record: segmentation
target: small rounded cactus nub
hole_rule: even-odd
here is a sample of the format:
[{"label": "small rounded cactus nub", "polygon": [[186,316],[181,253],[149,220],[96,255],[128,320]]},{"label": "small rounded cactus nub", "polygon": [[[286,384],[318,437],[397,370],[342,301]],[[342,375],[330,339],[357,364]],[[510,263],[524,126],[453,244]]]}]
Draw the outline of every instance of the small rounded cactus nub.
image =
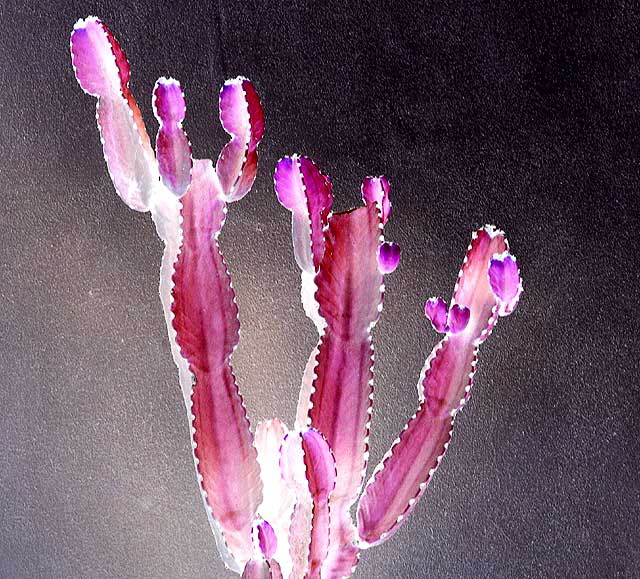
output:
[{"label": "small rounded cactus nub", "polygon": [[515,257],[507,252],[494,255],[490,261],[488,272],[489,280],[491,288],[496,297],[499,301],[499,315],[504,316],[509,315],[516,308],[522,289],[522,283],[518,265]]},{"label": "small rounded cactus nub", "polygon": [[385,274],[392,273],[398,267],[401,256],[401,250],[399,245],[393,242],[384,242],[379,246],[378,253],[378,266],[381,273]]}]

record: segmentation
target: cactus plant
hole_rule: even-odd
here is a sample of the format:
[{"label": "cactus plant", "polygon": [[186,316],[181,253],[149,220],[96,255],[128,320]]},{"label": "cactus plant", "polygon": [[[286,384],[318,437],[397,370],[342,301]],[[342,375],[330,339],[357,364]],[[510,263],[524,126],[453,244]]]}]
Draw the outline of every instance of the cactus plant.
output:
[{"label": "cactus plant", "polygon": [[[264,130],[263,111],[253,84],[242,77],[226,82],[220,93],[220,121],[231,137],[214,164],[209,160],[192,160],[190,143],[182,126],[187,107],[178,81],[161,77],[153,90],[153,109],[160,125],[154,151],[129,86],[129,63],[115,38],[101,21],[92,17],[77,22],[71,36],[71,56],[77,80],[85,91],[97,98],[97,119],[107,165],[118,194],[131,209],[150,212],[165,247],[160,276],[160,296],[191,427],[193,454],[202,497],[224,564],[246,578],[337,579],[352,576],[362,550],[388,539],[408,516],[431,479],[449,444],[455,417],[470,395],[479,344],[489,336],[499,316],[511,314],[523,290],[518,267],[502,232],[488,225],[474,233],[448,306],[443,298],[428,299],[424,311],[436,331],[445,334],[427,359],[418,383],[419,404],[416,412],[364,486],[374,390],[372,330],[382,312],[384,277],[398,267],[400,247],[384,240],[384,226],[391,214],[390,185],[385,177],[368,177],[362,184],[363,206],[348,212],[332,213],[332,183],[308,157],[286,156],[277,163],[273,182],[278,200],[291,213],[294,256],[301,270],[302,303],[320,336],[304,371],[294,429],[277,419],[262,421],[252,432],[230,360],[239,339],[238,306],[218,240],[229,204],[248,194],[257,173],[257,148]],[[351,510],[357,504],[355,522]]]}]

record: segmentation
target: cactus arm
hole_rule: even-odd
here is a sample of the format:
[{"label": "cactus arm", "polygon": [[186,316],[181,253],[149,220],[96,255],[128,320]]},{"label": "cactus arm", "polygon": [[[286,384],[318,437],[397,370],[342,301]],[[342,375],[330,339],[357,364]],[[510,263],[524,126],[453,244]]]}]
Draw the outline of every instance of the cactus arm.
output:
[{"label": "cactus arm", "polygon": [[[319,332],[322,332],[325,322],[319,315],[318,306],[315,296],[316,287],[314,277],[324,254],[325,246],[325,234],[333,200],[331,181],[318,168],[309,158],[293,155],[279,160],[274,175],[274,188],[279,201],[292,215],[292,236],[295,260],[302,271],[301,295],[303,306],[308,317],[313,320]],[[310,355],[304,373],[299,399],[295,428],[302,429],[306,427],[308,420],[308,408],[317,356],[317,348]]]},{"label": "cactus arm", "polygon": [[179,82],[172,78],[160,77],[154,87],[152,103],[154,113],[160,124],[156,140],[156,153],[159,169],[163,184],[173,193],[179,197],[185,194],[190,183],[192,166],[191,145],[182,126],[186,110],[186,103]]},{"label": "cactus arm", "polygon": [[194,165],[192,186],[182,200],[183,244],[175,266],[173,297],[174,326],[177,342],[194,378],[192,401],[194,451],[202,491],[207,504],[219,526],[229,550],[241,566],[252,557],[252,524],[262,497],[262,486],[257,456],[242,399],[237,387],[229,359],[239,340],[239,325],[234,294],[217,239],[225,218],[225,204],[211,161],[197,161]]},{"label": "cactus arm", "polygon": [[274,186],[279,202],[292,213],[292,235],[295,259],[302,271],[315,274],[324,253],[324,234],[333,200],[331,182],[316,166],[309,158],[296,155],[280,159],[277,164],[274,176]]},{"label": "cactus arm", "polygon": [[130,68],[123,50],[107,27],[96,17],[88,17],[77,22],[71,34],[70,47],[73,67],[77,80],[85,92],[97,98],[97,118],[108,168],[118,194],[129,207],[141,211],[150,210],[158,235],[166,243],[160,273],[160,295],[165,315],[174,360],[179,370],[183,392],[187,398],[191,387],[191,378],[186,361],[180,355],[171,323],[172,315],[170,311],[173,268],[181,244],[180,205],[177,199],[160,181],[159,171],[139,109],[129,89]]},{"label": "cactus arm", "polygon": [[384,466],[384,471],[378,470],[374,473],[377,477],[368,484],[358,505],[357,518],[360,546],[364,548],[377,544],[390,537],[395,532],[414,505],[436,468],[449,442],[453,420],[451,416],[440,417],[436,419],[430,416],[423,404],[407,426],[392,449],[393,463],[390,459]]},{"label": "cactus arm", "polygon": [[70,46],[73,66],[77,80],[85,92],[97,98],[97,108],[96,117],[101,137],[104,155],[111,178],[118,194],[130,208],[140,211],[147,211],[152,205],[153,197],[159,187],[159,173],[155,157],[138,107],[128,85],[130,72],[125,54],[107,27],[96,17],[78,20],[71,35]]},{"label": "cactus arm", "polygon": [[[330,495],[334,490],[336,482],[336,463],[330,448],[324,436],[313,428],[306,431],[289,434],[282,445],[281,460],[283,476],[289,485],[296,490],[297,503],[292,522],[291,534],[294,564],[290,579],[320,579],[322,566],[328,551],[330,536]],[[303,531],[307,541],[296,540],[298,532]]]},{"label": "cactus arm", "polygon": [[454,418],[469,396],[475,370],[479,344],[487,338],[496,322],[501,301],[491,288],[489,271],[496,254],[503,254],[509,249],[503,233],[488,226],[474,234],[456,284],[452,304],[461,304],[470,309],[466,326],[449,318],[449,324],[458,325],[456,333],[449,331],[429,357],[419,383],[420,403],[418,410],[372,475],[358,504],[357,517],[361,546],[367,547],[380,543],[392,535],[411,512],[441,461],[450,441]]},{"label": "cactus arm", "polygon": [[220,153],[216,165],[216,172],[220,181],[225,201],[238,201],[248,193],[256,177],[258,160],[257,148],[264,132],[264,119],[262,107],[258,96],[251,82],[242,77],[226,81],[219,94],[220,122],[226,131],[232,138]]},{"label": "cactus arm", "polygon": [[328,553],[330,525],[330,514],[329,497],[336,486],[336,464],[326,439],[317,431],[311,429],[301,434],[306,475],[313,504],[308,570],[305,579],[319,579],[322,565]]},{"label": "cactus arm", "polygon": [[378,268],[377,253],[381,235],[379,212],[373,204],[347,213],[332,215],[326,234],[326,251],[316,279],[318,290],[316,294],[320,313],[327,325],[319,343],[315,371],[307,413],[307,423],[325,435],[336,458],[338,479],[332,501],[339,500],[349,504],[357,496],[366,464],[366,454],[373,386],[371,329],[378,319],[382,302],[383,278]]},{"label": "cactus arm", "polygon": [[[180,211],[181,203],[163,186],[151,209],[158,234],[165,243],[160,280],[160,295],[163,306],[173,357],[178,368],[184,399],[191,418],[192,408],[192,388],[193,378],[189,363],[184,358],[177,343],[173,309],[174,293],[174,267],[183,243]],[[230,531],[216,518],[209,502],[209,493],[202,492],[209,521],[219,550],[225,564],[234,571],[241,572],[243,563],[249,553],[249,513],[254,512],[254,503],[260,504],[259,480],[256,474],[257,470],[255,458],[250,458],[247,465],[247,486],[252,489],[241,504],[248,508],[243,515],[242,532]],[[251,95],[251,114],[246,119],[249,124],[244,130],[252,135],[253,176],[236,185],[235,192],[241,186],[243,195],[248,191],[255,177],[257,146],[263,131],[262,109],[257,95],[249,80],[241,79],[242,95]],[[211,161],[199,161],[198,177],[205,188],[215,188],[220,198],[231,199],[225,194],[217,172],[211,170]],[[221,92],[220,105],[220,118],[229,130],[231,120],[229,116],[241,103],[240,99],[232,99],[225,87],[238,85],[237,80],[226,83]],[[237,412],[236,419],[246,418],[243,407],[241,411],[237,405],[239,398],[232,395],[230,401]],[[219,257],[217,266],[222,265],[224,274],[220,279],[229,278],[216,241],[214,247]],[[240,427],[240,439],[249,455],[255,456],[253,451]],[[199,460],[194,451],[199,480],[201,476]],[[178,133],[178,146],[181,139],[184,159],[184,141]],[[168,116],[158,108],[156,100],[156,110],[160,116]],[[217,239],[219,229],[211,234]],[[195,436],[192,429],[192,436],[196,445]],[[200,487],[204,492],[203,480]],[[195,165],[193,171],[195,180]]]},{"label": "cactus arm", "polygon": [[292,564],[288,579],[303,579],[308,571],[310,555],[310,543],[313,513],[313,502],[307,479],[306,468],[300,433],[299,431],[286,436],[280,449],[280,464],[282,475],[286,485],[294,492],[296,501],[290,524],[289,539],[289,547]]},{"label": "cactus arm", "polygon": [[332,215],[326,234],[326,252],[315,280],[318,288],[316,295],[320,314],[326,323],[318,345],[314,376],[306,406],[308,423],[326,436],[336,458],[338,476],[336,488],[331,498],[332,520],[330,549],[322,574],[331,579],[350,575],[358,560],[358,548],[353,544],[356,534],[349,510],[360,491],[367,463],[369,430],[373,397],[373,347],[371,333],[382,306],[383,288],[377,255],[381,237],[380,213],[374,203],[349,213]]},{"label": "cactus arm", "polygon": [[[382,300],[382,273],[394,270],[399,260],[399,248],[394,244],[381,244],[381,221],[390,215],[389,184],[384,177],[366,179],[362,188],[363,199],[369,206],[346,214],[329,216],[331,202],[330,183],[308,159],[293,157],[281,160],[276,171],[275,186],[280,202],[292,212],[294,252],[302,273],[302,299],[307,315],[315,322],[321,337],[305,368],[297,411],[296,426],[302,428],[311,425],[326,435],[337,460],[338,482],[331,499],[332,517],[330,549],[323,567],[322,575],[330,578],[349,576],[358,559],[358,549],[355,545],[356,534],[349,510],[360,489],[366,467],[367,443],[373,388],[371,329],[378,318]],[[314,280],[312,273],[315,269],[318,273]]]},{"label": "cactus arm", "polygon": [[[324,253],[325,242],[324,233],[327,226],[333,199],[331,182],[309,158],[295,155],[282,158],[277,164],[274,176],[274,188],[280,203],[292,213],[292,234],[294,257],[301,270],[301,300],[306,314],[314,323],[321,334],[325,322],[319,315],[317,302],[314,296],[316,289],[314,278]],[[297,416],[296,427],[302,429],[306,424],[306,408],[311,381],[310,376],[306,373],[299,401],[299,410],[304,416]],[[314,366],[316,358],[312,354],[308,365]]]}]

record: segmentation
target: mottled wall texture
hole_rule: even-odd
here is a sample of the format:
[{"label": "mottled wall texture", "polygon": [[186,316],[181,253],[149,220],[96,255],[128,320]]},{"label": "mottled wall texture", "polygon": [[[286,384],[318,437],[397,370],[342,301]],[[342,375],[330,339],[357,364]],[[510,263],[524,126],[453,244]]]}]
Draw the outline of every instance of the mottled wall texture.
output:
[{"label": "mottled wall texture", "polygon": [[195,480],[186,416],[156,290],[162,248],[148,215],[132,212],[116,197],[105,166],[95,123],[95,101],[79,89],[70,66],[68,36],[76,19],[95,13],[117,34],[132,64],[132,87],[152,133],[156,129],[149,98],[157,77],[171,74],[182,82],[189,108],[186,124],[197,158],[214,156],[227,139],[217,121],[217,92],[224,79],[242,74],[252,79],[262,98],[267,123],[258,176],[252,192],[233,207],[221,240],[237,291],[243,339],[233,359],[252,421],[279,415],[292,424],[300,378],[317,333],[300,306],[299,275],[290,243],[290,217],[273,194],[272,170],[280,156],[298,152],[310,155],[333,180],[337,210],[357,204],[362,176],[385,173],[393,184],[394,215],[385,233],[404,248],[401,266],[386,282],[385,315],[375,330],[377,385],[371,464],[376,464],[417,405],[416,381],[424,358],[438,338],[422,314],[425,297],[449,294],[472,229],[490,222],[506,230],[522,269],[526,289],[520,307],[483,348],[473,396],[457,420],[452,447],[412,517],[389,542],[364,554],[355,578],[632,578],[640,576],[639,389],[638,274],[640,155],[640,9],[632,2],[600,3],[358,2],[27,2],[0,2],[0,579],[232,579],[217,555]]}]

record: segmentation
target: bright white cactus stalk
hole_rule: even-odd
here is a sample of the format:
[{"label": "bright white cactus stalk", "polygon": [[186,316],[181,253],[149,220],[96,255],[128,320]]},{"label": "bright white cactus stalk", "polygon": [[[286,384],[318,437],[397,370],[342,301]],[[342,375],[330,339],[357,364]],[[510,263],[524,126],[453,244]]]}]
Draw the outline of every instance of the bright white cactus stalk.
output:
[{"label": "bright white cactus stalk", "polygon": [[[499,317],[512,313],[523,290],[518,267],[502,232],[488,225],[474,233],[449,305],[441,297],[428,300],[424,309],[434,328],[445,335],[427,359],[418,383],[419,407],[364,487],[374,388],[372,330],[382,311],[385,275],[395,270],[401,257],[398,245],[384,241],[383,228],[390,214],[389,183],[384,177],[366,178],[361,186],[364,206],[345,213],[332,213],[332,184],[307,157],[283,157],[275,169],[275,190],[280,203],[291,212],[294,253],[302,272],[302,300],[306,313],[319,330],[319,343],[311,354],[303,378],[294,431],[277,419],[260,422],[252,434],[230,361],[239,339],[238,313],[229,274],[217,241],[229,203],[243,197],[252,186],[257,170],[257,150],[264,128],[262,108],[252,83],[242,77],[226,82],[220,93],[220,121],[231,137],[214,164],[209,160],[191,160],[191,146],[181,125],[187,109],[178,81],[160,78],[153,92],[153,108],[160,123],[155,154],[128,84],[130,71],[125,55],[110,31],[96,17],[78,21],[71,36],[72,61],[78,82],[87,93],[97,97],[97,119],[109,172],[119,195],[132,210],[149,211],[166,246],[161,269],[160,292],[173,353],[189,415],[198,482],[224,564],[246,578],[339,579],[351,576],[358,562],[360,550],[383,542],[399,528],[423,493],[448,447],[456,414],[469,398],[480,343],[488,337]],[[357,501],[356,522],[350,512]]]}]

